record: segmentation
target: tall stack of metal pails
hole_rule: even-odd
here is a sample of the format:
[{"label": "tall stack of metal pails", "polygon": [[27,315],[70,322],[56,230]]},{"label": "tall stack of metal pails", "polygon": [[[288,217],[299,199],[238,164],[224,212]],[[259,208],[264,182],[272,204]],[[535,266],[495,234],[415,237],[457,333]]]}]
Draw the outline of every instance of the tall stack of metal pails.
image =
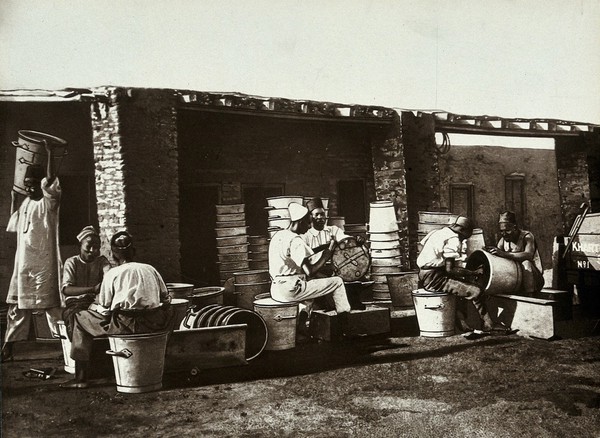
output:
[{"label": "tall stack of metal pails", "polygon": [[248,237],[245,217],[244,204],[231,204],[229,205],[216,205],[216,234],[218,262],[221,284],[223,285],[228,279],[233,277],[234,272],[249,270]]},{"label": "tall stack of metal pails", "polygon": [[252,310],[254,309],[254,302],[257,295],[270,293],[271,282],[269,272],[268,270],[252,270],[254,271],[236,272],[234,274],[234,282],[237,307]]},{"label": "tall stack of metal pails", "polygon": [[396,215],[392,201],[376,201],[370,203],[369,222],[369,229],[368,233],[371,261],[371,279],[375,282],[373,285],[373,300],[391,300],[389,287],[387,281],[387,275],[401,272],[401,256],[399,232]]},{"label": "tall stack of metal pails", "polygon": [[269,242],[267,236],[249,236],[249,266],[250,270],[268,270],[268,256]]},{"label": "tall stack of metal pails", "polygon": [[290,225],[290,217],[288,207],[289,204],[293,202],[301,204],[303,203],[303,197],[290,195],[291,196],[279,196],[266,198],[267,204],[266,208],[268,216],[268,230],[270,239],[278,231],[285,229]]}]

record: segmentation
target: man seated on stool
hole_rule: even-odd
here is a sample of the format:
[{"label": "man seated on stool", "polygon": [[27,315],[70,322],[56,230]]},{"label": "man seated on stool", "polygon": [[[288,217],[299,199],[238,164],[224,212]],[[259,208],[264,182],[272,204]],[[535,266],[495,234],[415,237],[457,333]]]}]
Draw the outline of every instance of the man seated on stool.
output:
[{"label": "man seated on stool", "polygon": [[[474,280],[481,272],[468,270],[457,266],[457,260],[461,259],[462,241],[472,236],[473,226],[471,220],[463,216],[459,216],[453,224],[431,232],[421,241],[423,247],[417,259],[417,264],[419,268],[419,286],[428,291],[448,293],[472,302],[483,323],[483,331],[506,334],[511,330],[501,325],[493,323],[485,307],[482,292],[479,286],[474,284]],[[461,325],[464,330],[469,330],[462,318]]]},{"label": "man seated on stool", "polygon": [[75,360],[75,379],[60,385],[65,388],[88,388],[88,368],[94,337],[115,334],[127,334],[161,332],[172,329],[173,313],[167,288],[160,274],[151,265],[133,262],[135,251],[131,235],[126,232],[118,232],[111,238],[111,250],[117,266],[106,273],[102,282],[96,304],[92,304],[88,310],[83,310],[74,315],[71,354],[71,358]]},{"label": "man seated on stool", "polygon": [[[274,300],[282,302],[301,302],[325,296],[332,296],[343,334],[346,332],[350,307],[342,278],[336,276],[323,278],[318,278],[307,280],[307,277],[312,277],[330,259],[335,242],[331,240],[329,246],[323,252],[322,256],[315,263],[309,260],[310,256],[314,254],[312,250],[304,241],[300,235],[308,230],[310,221],[307,208],[297,203],[291,203],[288,207],[291,223],[287,229],[279,231],[272,237],[269,247],[269,272],[272,279],[271,290],[271,295]],[[302,311],[299,316],[298,321],[299,328],[302,333],[309,315],[307,311]]]},{"label": "man seated on stool", "polygon": [[521,264],[522,268],[523,279],[520,293],[526,296],[532,296],[541,291],[544,285],[543,269],[535,237],[531,232],[519,229],[516,222],[516,216],[513,212],[507,211],[499,214],[499,230],[502,237],[499,241],[496,248],[488,248],[489,252],[499,257],[509,259]]}]

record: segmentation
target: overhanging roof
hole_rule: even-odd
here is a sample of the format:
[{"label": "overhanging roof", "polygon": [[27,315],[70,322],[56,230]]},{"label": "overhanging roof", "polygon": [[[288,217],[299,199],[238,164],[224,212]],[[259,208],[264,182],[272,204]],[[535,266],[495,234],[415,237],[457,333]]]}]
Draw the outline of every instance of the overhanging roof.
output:
[{"label": "overhanging roof", "polygon": [[[508,136],[540,137],[578,136],[584,133],[600,132],[600,125],[587,123],[554,119],[541,119],[507,118],[485,115],[478,116],[455,114],[444,111],[412,110],[369,105],[343,104],[331,102],[256,96],[233,92],[207,92],[173,89],[183,108],[204,111],[259,115],[286,118],[308,119],[328,121],[344,121],[390,123],[395,113],[412,112],[417,118],[426,114],[434,118],[436,131],[450,133]],[[0,102],[75,102],[106,101],[105,90],[111,86],[90,89],[72,88],[61,90],[0,90]],[[115,87],[114,88],[134,89],[132,87]]]}]

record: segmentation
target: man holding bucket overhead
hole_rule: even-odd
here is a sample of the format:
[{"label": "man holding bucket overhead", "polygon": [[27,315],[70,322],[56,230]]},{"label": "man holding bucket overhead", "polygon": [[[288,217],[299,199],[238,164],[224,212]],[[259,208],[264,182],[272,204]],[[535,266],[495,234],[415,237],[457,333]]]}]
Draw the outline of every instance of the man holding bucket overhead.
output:
[{"label": "man holding bucket overhead", "polygon": [[471,271],[457,266],[457,260],[461,259],[463,246],[462,242],[470,237],[473,231],[473,224],[469,218],[462,216],[458,216],[454,223],[442,228],[431,232],[425,236],[421,242],[423,247],[417,259],[417,264],[419,268],[419,287],[423,287],[426,291],[448,293],[472,302],[483,323],[483,331],[498,333],[509,333],[510,329],[493,322],[486,309],[484,303],[481,288],[474,283],[474,279],[482,273],[475,271]]},{"label": "man holding bucket overhead", "polygon": [[98,306],[91,305],[90,310],[82,310],[74,315],[71,351],[71,358],[75,360],[75,379],[60,386],[66,388],[88,388],[88,370],[94,337],[106,335],[151,333],[166,331],[172,329],[173,312],[169,303],[170,299],[166,285],[157,270],[150,265],[132,261],[135,251],[131,235],[126,232],[118,232],[111,238],[111,250],[117,265],[106,273],[102,282],[97,300]]},{"label": "man holding bucket overhead", "polygon": [[[325,296],[331,296],[343,330],[347,328],[348,316],[351,308],[347,298],[345,287],[341,277],[330,277],[307,280],[307,276],[314,276],[331,256],[335,241],[331,240],[328,248],[323,251],[323,256],[313,263],[309,257],[314,254],[312,250],[304,241],[300,235],[304,233],[309,229],[310,221],[307,208],[297,203],[291,202],[288,207],[291,223],[287,229],[279,231],[272,237],[269,247],[269,272],[272,279],[271,288],[271,295],[274,300],[282,302],[302,302]],[[302,311],[298,323],[301,329],[308,316],[308,312]]]},{"label": "man holding bucket overhead", "polygon": [[499,215],[499,230],[502,237],[499,241],[496,248],[486,248],[490,253],[502,258],[509,259],[521,264],[523,277],[521,291],[524,295],[531,296],[536,293],[541,291],[544,285],[543,270],[539,253],[534,235],[529,231],[519,229],[516,222],[516,216],[513,212],[505,211]]},{"label": "man holding bucket overhead", "polygon": [[23,182],[25,187],[26,197],[16,210],[16,192],[12,190],[11,216],[6,231],[16,233],[17,239],[14,268],[6,300],[9,305],[6,334],[2,351],[2,361],[12,360],[14,342],[27,340],[34,312],[45,311],[51,332],[58,337],[57,323],[61,318],[61,299],[59,290],[60,286],[61,267],[58,234],[59,209],[61,194],[61,187],[55,172],[53,154],[53,144],[44,141],[47,157],[46,169],[39,165],[32,165],[26,168]]}]

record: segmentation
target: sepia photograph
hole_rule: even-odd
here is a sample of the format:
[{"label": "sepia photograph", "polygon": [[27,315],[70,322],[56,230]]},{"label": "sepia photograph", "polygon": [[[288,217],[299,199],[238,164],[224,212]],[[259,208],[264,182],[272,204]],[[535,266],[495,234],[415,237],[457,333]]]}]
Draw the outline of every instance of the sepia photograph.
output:
[{"label": "sepia photograph", "polygon": [[2,0],[0,9],[0,232],[1,437],[370,437],[449,438],[600,437],[600,0],[252,0]]}]

